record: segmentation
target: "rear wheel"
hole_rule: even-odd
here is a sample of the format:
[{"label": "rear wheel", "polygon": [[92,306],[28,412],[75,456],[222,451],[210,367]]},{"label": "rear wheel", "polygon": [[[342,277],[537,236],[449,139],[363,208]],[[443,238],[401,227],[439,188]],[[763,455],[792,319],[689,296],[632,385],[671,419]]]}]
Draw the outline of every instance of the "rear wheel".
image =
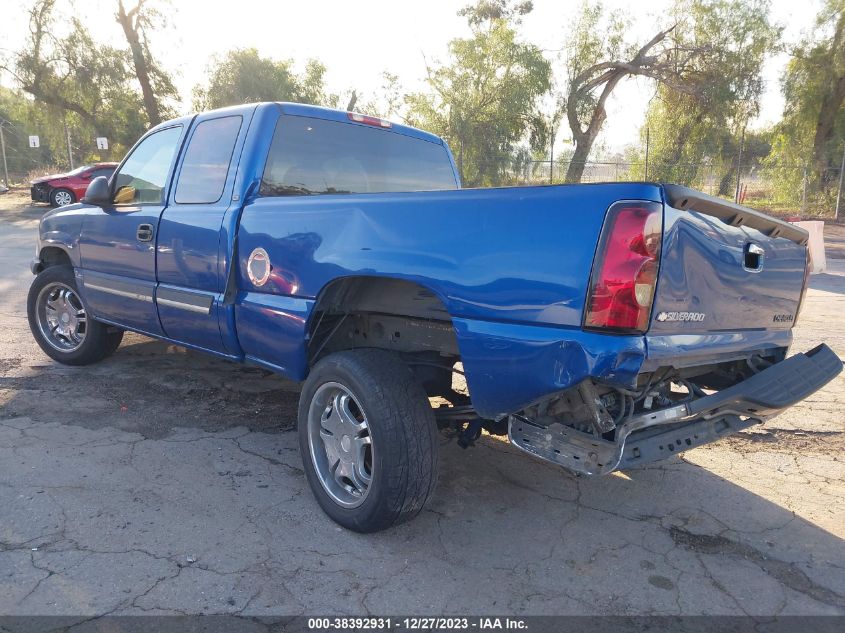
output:
[{"label": "rear wheel", "polygon": [[335,521],[346,528],[360,532],[374,532],[409,519],[419,513],[436,486],[438,459],[436,423],[425,392],[410,369],[395,354],[381,350],[368,349],[335,353],[322,359],[312,370],[304,385],[300,400],[298,420],[300,448],[307,478],[320,506]]},{"label": "rear wheel", "polygon": [[30,288],[27,303],[27,309],[30,328],[38,344],[47,355],[61,363],[69,365],[85,365],[99,361],[113,353],[122,341],[123,331],[91,319],[78,292],[72,266],[52,266],[37,275]]},{"label": "rear wheel", "polygon": [[62,188],[52,189],[50,196],[50,201],[53,207],[58,207],[68,205],[76,202],[76,197],[72,191]]}]

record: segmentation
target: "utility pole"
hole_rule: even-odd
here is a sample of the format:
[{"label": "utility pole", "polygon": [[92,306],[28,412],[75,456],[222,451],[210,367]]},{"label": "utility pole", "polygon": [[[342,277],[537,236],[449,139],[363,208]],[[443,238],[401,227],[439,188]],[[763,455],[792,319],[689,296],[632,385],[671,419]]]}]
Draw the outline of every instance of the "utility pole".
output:
[{"label": "utility pole", "polygon": [[463,140],[462,135],[459,139],[459,177],[461,181],[461,186],[463,186],[464,177],[463,164]]},{"label": "utility pole", "polygon": [[740,196],[741,182],[742,156],[744,147],[745,129],[744,125],[742,132],[737,162],[737,180],[735,192],[735,203],[739,203]]},{"label": "utility pole", "polygon": [[650,129],[647,125],[646,134],[646,142],[645,165],[645,171],[644,180],[648,182],[649,162],[650,138]]},{"label": "utility pole", "polygon": [[803,215],[806,211],[807,205],[807,195],[808,173],[808,168],[805,166],[803,170],[802,185],[802,193],[801,212]]},{"label": "utility pole", "polygon": [[550,153],[550,169],[549,184],[553,184],[553,177],[554,155],[554,147],[555,137],[554,132],[551,136]]},{"label": "utility pole", "polygon": [[[6,187],[9,188],[9,180],[6,155],[5,139],[3,129],[3,122],[0,122],[0,149],[2,149],[2,153],[4,173],[4,182]],[[840,190],[841,188],[841,181],[840,183]]]},{"label": "utility pole", "polygon": [[840,167],[839,181],[838,188],[836,204],[834,216],[834,221],[838,222],[839,217],[840,205],[842,197],[843,185],[843,177],[845,177],[845,146],[843,146],[843,155]]},{"label": "utility pole", "polygon": [[713,173],[713,163],[712,158],[708,165],[706,180],[706,184],[709,189],[710,195],[713,195],[713,186],[714,182]]},{"label": "utility pole", "polygon": [[63,119],[66,137],[67,145],[68,158],[71,170],[74,170],[74,165],[71,147],[71,139],[70,132],[66,120],[66,116],[63,116]]}]

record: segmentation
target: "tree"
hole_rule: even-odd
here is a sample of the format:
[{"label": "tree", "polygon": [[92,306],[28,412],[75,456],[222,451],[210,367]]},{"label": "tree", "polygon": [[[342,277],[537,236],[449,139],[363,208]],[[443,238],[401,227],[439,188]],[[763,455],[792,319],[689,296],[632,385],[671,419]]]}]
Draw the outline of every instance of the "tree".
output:
[{"label": "tree", "polygon": [[292,60],[277,61],[259,55],[255,48],[230,50],[222,59],[215,59],[209,67],[209,74],[206,86],[197,86],[194,90],[194,109],[202,110],[260,101],[292,101],[322,105],[337,106],[339,97],[325,93],[324,81],[325,67],[317,60],[308,60],[303,74],[294,73]]},{"label": "tree", "polygon": [[794,198],[801,189],[801,166],[813,165],[812,190],[825,194],[835,182],[845,136],[845,0],[827,0],[818,15],[814,32],[795,47],[782,80],[782,89],[785,99],[785,108],[782,120],[776,127],[770,164],[778,174],[783,190],[791,191]]},{"label": "tree", "polygon": [[675,24],[660,30],[647,42],[635,46],[625,43],[627,25],[617,12],[605,15],[601,5],[585,2],[580,16],[574,27],[574,35],[567,47],[567,118],[576,147],[566,175],[567,182],[580,182],[591,149],[607,117],[606,102],[618,84],[627,77],[640,76],[652,79],[677,91],[694,94],[694,87],[688,80],[687,73],[691,63],[702,51],[697,47],[690,47],[670,37],[675,29]]},{"label": "tree", "polygon": [[177,98],[178,94],[171,77],[158,63],[150,49],[148,37],[149,32],[160,27],[163,21],[160,12],[143,0],[138,0],[136,5],[127,11],[122,0],[118,0],[118,10],[116,18],[122,29],[130,50],[133,68],[142,92],[143,100],[150,126],[156,125],[162,121],[163,101]]},{"label": "tree", "polygon": [[427,80],[431,92],[406,95],[407,117],[409,123],[440,135],[449,141],[456,154],[463,181],[472,186],[499,184],[516,151],[518,143],[525,140],[532,125],[536,122],[539,98],[550,89],[551,67],[538,47],[518,41],[516,30],[520,16],[531,10],[530,2],[512,6],[503,0],[483,0],[460,11],[460,15],[466,17],[472,32],[471,37],[455,39],[449,43],[450,60],[448,64],[429,66]]},{"label": "tree", "polygon": [[[690,90],[679,91],[667,84],[658,85],[655,97],[650,104],[642,135],[648,130],[650,139],[649,178],[690,184],[700,177],[703,163],[712,165],[706,169],[719,179],[719,194],[732,194],[731,185],[735,181],[740,140],[750,119],[757,115],[763,87],[761,73],[766,56],[774,50],[781,30],[771,25],[768,17],[769,3],[744,0],[678,0],[673,8],[677,25],[672,36],[684,49],[700,51],[689,62],[684,80]],[[764,139],[748,131],[744,152],[747,165],[769,146]]]},{"label": "tree", "polygon": [[29,11],[29,35],[24,46],[0,64],[12,77],[20,90],[35,98],[32,108],[18,109],[21,117],[18,122],[29,130],[52,140],[52,161],[63,163],[67,158],[64,129],[66,123],[74,139],[80,139],[79,158],[93,153],[95,136],[108,136],[115,153],[134,142],[147,127],[143,117],[143,105],[134,83],[127,52],[97,43],[80,21],[57,11],[56,0],[36,0]]},{"label": "tree", "polygon": [[11,57],[10,61],[3,64],[3,69],[9,72],[23,90],[42,102],[77,114],[84,120],[93,121],[109,96],[113,96],[124,86],[125,72],[125,57],[120,51],[104,46],[98,46],[83,25],[75,18],[70,19],[70,33],[63,37],[56,35],[55,22],[55,0],[37,0],[29,12],[29,36],[26,45]]}]

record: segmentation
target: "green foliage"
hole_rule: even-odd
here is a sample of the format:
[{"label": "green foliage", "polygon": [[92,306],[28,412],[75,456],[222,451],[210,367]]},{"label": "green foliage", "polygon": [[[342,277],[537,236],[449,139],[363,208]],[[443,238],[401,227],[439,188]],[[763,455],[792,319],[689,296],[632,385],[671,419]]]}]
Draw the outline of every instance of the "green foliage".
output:
[{"label": "green foliage", "polygon": [[262,101],[289,101],[338,107],[339,96],[326,94],[324,84],[325,66],[317,60],[312,59],[307,62],[304,73],[298,74],[293,70],[293,60],[276,61],[259,55],[255,48],[231,50],[221,59],[217,59],[210,65],[207,86],[195,86],[193,106],[197,110],[205,110],[239,104]]},{"label": "green foliage", "polygon": [[[141,113],[140,104],[128,107],[124,104],[115,103],[92,123],[74,113],[66,113],[64,121],[62,111],[17,91],[0,87],[0,120],[4,121],[8,168],[13,181],[23,180],[26,175],[32,173],[44,173],[68,168],[67,141],[64,124],[66,120],[71,139],[71,144],[75,165],[96,161],[119,160],[131,146],[146,130],[146,123]],[[95,140],[99,136],[107,136],[110,146],[108,150],[97,150]],[[38,135],[40,139],[40,148],[29,148],[28,135]]]},{"label": "green foliage", "polygon": [[[728,195],[735,180],[739,140],[749,120],[758,114],[763,85],[760,76],[763,63],[776,45],[781,30],[768,21],[769,2],[741,0],[679,0],[673,9],[679,23],[673,33],[674,46],[681,50],[695,48],[702,52],[691,61],[684,80],[692,89],[688,92],[681,92],[661,83],[649,108],[641,136],[644,142],[647,127],[650,133],[649,179],[691,184],[711,176],[718,180],[718,193]],[[743,163],[749,165],[768,149],[765,140],[748,132]]]},{"label": "green foliage", "polygon": [[[35,160],[52,165],[68,166],[67,148],[64,124],[66,120],[70,132],[74,157],[76,162],[117,157],[141,135],[147,127],[140,96],[131,70],[128,51],[98,44],[79,19],[57,11],[55,0],[38,0],[30,11],[29,37],[25,46],[3,62],[2,67],[12,75],[21,91],[29,96],[10,90],[3,90],[3,111],[0,115],[11,124],[9,137],[37,134],[42,138],[41,150],[32,150],[28,146],[14,147],[16,168],[11,171],[29,171]],[[97,135],[110,138],[111,149],[104,153],[97,153],[95,142]]]},{"label": "green foliage", "polygon": [[[530,0],[476,0],[458,12],[467,20],[468,36],[451,41],[446,62],[429,64],[426,89],[406,95],[397,76],[385,72],[382,90],[368,96],[351,89],[335,95],[325,87],[325,66],[315,58],[303,64],[263,57],[253,48],[233,50],[209,63],[206,80],[193,89],[193,108],[207,109],[255,101],[293,101],[339,107],[404,121],[443,136],[450,144],[467,186],[549,181],[549,151],[567,121],[574,147],[553,156],[556,180],[580,181],[590,155],[600,153],[608,99],[619,82],[636,75],[655,89],[642,130],[640,147],[627,150],[624,163],[613,172],[617,178],[645,178],[645,130],[649,131],[649,178],[690,184],[717,194],[732,195],[737,179],[737,159],[743,134],[743,182],[759,175],[776,185],[773,203],[795,205],[806,191],[810,200],[831,206],[845,138],[845,0],[824,0],[813,31],[796,45],[781,83],[786,105],[781,123],[763,132],[746,129],[759,112],[763,60],[777,51],[780,29],[769,22],[769,0],[677,0],[650,40],[632,41],[630,20],[620,11],[607,11],[595,0],[584,0],[579,18],[567,27],[557,88],[545,53],[519,36],[521,21],[533,8]],[[0,72],[12,78],[14,89],[0,88],[0,118],[7,122],[6,137],[12,172],[29,171],[33,165],[67,166],[65,121],[71,135],[75,162],[119,158],[153,120],[178,115],[178,93],[170,71],[154,54],[156,38],[168,26],[162,0],[108,0],[125,35],[117,46],[103,45],[76,17],[70,0],[30,0],[28,38],[19,51],[0,50]],[[95,136],[108,136],[112,149],[101,154],[94,149]],[[42,146],[35,151],[25,144],[28,134],[39,134]],[[588,178],[611,173],[606,169],[585,173]]]},{"label": "green foliage", "polygon": [[782,80],[782,88],[786,103],[783,118],[774,131],[771,155],[766,162],[772,176],[778,184],[778,194],[781,199],[797,202],[804,193],[804,167],[808,169],[810,194],[818,197],[818,204],[829,206],[834,199],[839,167],[845,141],[845,0],[827,0],[818,15],[814,32],[795,48]]},{"label": "green foliage", "polygon": [[450,63],[430,67],[427,81],[432,92],[410,94],[405,97],[408,123],[443,136],[449,142],[458,162],[464,183],[472,187],[501,183],[519,143],[527,139],[529,130],[536,121],[539,99],[550,89],[551,67],[537,46],[520,42],[514,26],[517,17],[531,8],[527,4],[511,10],[504,2],[482,2],[462,10],[471,27],[472,37],[452,40],[449,45]]},{"label": "green foliage", "polygon": [[[634,54],[634,47],[626,43],[625,35],[630,24],[619,11],[606,12],[601,2],[592,3],[584,1],[581,11],[572,29],[571,35],[565,48],[566,56],[566,73],[568,85],[572,88],[579,77],[589,69],[608,60],[617,60],[629,57]],[[595,91],[588,91],[574,99],[578,122],[585,128],[589,125],[599,98]],[[569,99],[573,100],[573,95],[569,94]]]}]

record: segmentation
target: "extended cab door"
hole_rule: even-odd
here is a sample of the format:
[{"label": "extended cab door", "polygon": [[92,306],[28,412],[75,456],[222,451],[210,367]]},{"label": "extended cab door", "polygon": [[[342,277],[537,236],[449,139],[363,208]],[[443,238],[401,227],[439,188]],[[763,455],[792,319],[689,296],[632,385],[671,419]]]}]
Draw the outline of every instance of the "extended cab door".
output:
[{"label": "extended cab door", "polygon": [[190,118],[150,132],[136,145],[112,177],[111,183],[113,202],[109,207],[93,209],[84,219],[80,240],[81,268],[79,272],[85,297],[94,317],[155,335],[162,334],[153,299],[156,285],[155,247],[160,215],[164,207],[169,179]]},{"label": "extended cab door", "polygon": [[167,337],[208,350],[227,353],[218,323],[223,317],[222,299],[227,242],[221,235],[222,220],[230,206],[242,203],[232,194],[238,161],[255,105],[197,116],[175,171],[174,183],[167,207],[162,215],[157,244],[158,287],[156,293],[156,303],[161,324]]}]

